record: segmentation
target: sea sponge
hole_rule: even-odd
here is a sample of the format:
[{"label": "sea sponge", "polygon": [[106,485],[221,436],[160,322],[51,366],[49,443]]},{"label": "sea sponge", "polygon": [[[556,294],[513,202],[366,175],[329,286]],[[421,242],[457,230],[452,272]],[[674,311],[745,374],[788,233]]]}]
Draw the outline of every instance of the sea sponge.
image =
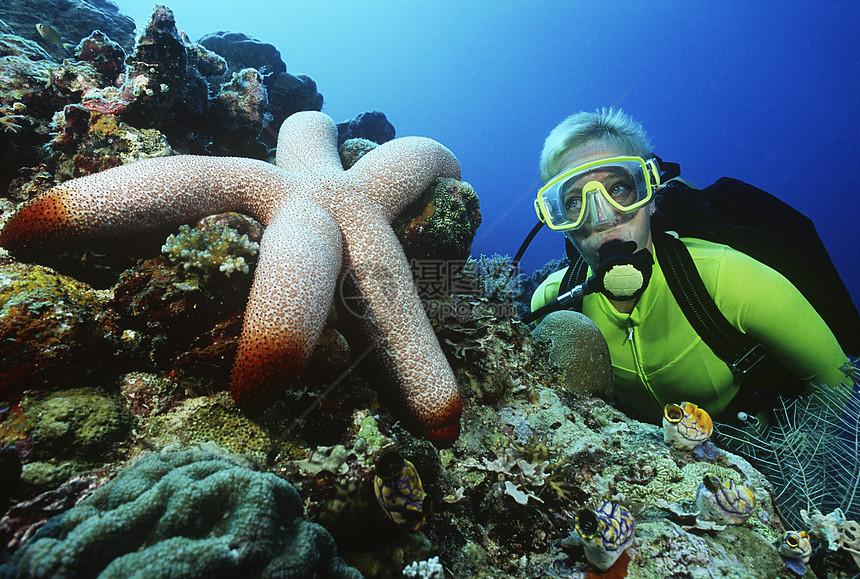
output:
[{"label": "sea sponge", "polygon": [[589,318],[578,312],[564,310],[550,313],[532,333],[538,340],[549,342],[550,346],[549,361],[563,371],[562,383],[566,390],[578,396],[603,394],[611,398],[614,392],[614,382],[608,346],[600,330]]}]

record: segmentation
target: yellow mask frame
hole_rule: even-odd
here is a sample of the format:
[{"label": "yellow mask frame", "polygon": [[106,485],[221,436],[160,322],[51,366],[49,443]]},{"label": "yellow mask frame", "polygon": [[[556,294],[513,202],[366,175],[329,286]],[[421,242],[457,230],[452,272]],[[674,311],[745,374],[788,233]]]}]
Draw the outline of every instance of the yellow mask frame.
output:
[{"label": "yellow mask frame", "polygon": [[[660,170],[656,158],[646,160],[640,157],[630,156],[620,156],[602,159],[579,165],[558,175],[545,184],[538,192],[534,204],[538,218],[550,228],[559,231],[567,231],[581,227],[588,212],[587,193],[599,194],[614,208],[623,213],[629,213],[637,210],[651,201],[655,190],[660,184]],[[625,205],[618,202],[613,197],[599,181],[588,181],[583,189],[583,202],[576,219],[571,219],[570,212],[565,206],[564,192],[567,182],[600,168],[615,168],[629,173],[634,182],[637,196],[635,202]]]}]

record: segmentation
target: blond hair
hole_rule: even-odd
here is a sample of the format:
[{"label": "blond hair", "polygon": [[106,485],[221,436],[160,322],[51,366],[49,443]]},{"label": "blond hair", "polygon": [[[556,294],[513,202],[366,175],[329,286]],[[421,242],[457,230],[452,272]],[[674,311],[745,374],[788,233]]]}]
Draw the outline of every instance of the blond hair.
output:
[{"label": "blond hair", "polygon": [[595,112],[579,112],[568,117],[552,130],[546,139],[540,160],[540,175],[543,182],[547,182],[560,172],[563,158],[571,151],[597,141],[602,141],[612,149],[622,154],[647,158],[652,156],[650,140],[641,124],[619,109],[603,108]]}]

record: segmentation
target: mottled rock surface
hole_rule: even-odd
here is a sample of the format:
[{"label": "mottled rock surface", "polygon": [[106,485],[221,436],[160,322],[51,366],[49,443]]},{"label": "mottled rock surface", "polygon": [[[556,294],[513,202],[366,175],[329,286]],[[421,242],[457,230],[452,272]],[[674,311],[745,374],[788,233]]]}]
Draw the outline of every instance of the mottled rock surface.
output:
[{"label": "mottled rock surface", "polygon": [[116,5],[108,0],[5,0],[0,7],[0,17],[8,26],[12,33],[34,41],[45,47],[53,54],[62,55],[62,50],[51,46],[36,32],[35,24],[46,23],[56,28],[65,41],[75,45],[94,30],[100,30],[122,46],[128,52],[134,44],[135,23],[133,19],[121,13]]}]

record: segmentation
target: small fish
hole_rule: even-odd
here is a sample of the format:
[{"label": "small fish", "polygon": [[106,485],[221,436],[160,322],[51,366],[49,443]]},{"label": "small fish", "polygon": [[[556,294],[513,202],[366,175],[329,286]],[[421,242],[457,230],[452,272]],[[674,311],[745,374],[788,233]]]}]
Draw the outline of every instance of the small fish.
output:
[{"label": "small fish", "polygon": [[751,515],[756,505],[756,499],[751,490],[744,486],[738,485],[733,481],[721,481],[716,475],[706,474],[696,492],[696,504],[700,512],[699,517],[705,520],[724,525],[739,525],[745,522]]},{"label": "small fish", "polygon": [[374,481],[374,490],[378,501],[386,515],[396,524],[405,528],[410,531],[416,532],[422,529],[432,508],[432,498],[423,491],[423,487],[417,471],[412,463],[404,459],[401,454],[393,449],[385,452],[380,456],[375,465],[376,475]]},{"label": "small fish", "polygon": [[705,410],[690,402],[683,402],[679,405],[669,403],[664,407],[663,418],[664,441],[678,449],[691,449],[706,442],[713,432],[713,423],[711,418]]},{"label": "small fish", "polygon": [[581,539],[587,560],[602,571],[608,570],[632,543],[635,531],[635,521],[630,511],[619,503],[604,499],[596,510],[585,508],[581,509],[576,516],[575,527]]},{"label": "small fish", "polygon": [[44,23],[39,23],[35,25],[37,31],[46,41],[55,46],[62,49],[69,54],[72,55],[72,51],[73,45],[64,42],[58,30],[50,24]]}]

